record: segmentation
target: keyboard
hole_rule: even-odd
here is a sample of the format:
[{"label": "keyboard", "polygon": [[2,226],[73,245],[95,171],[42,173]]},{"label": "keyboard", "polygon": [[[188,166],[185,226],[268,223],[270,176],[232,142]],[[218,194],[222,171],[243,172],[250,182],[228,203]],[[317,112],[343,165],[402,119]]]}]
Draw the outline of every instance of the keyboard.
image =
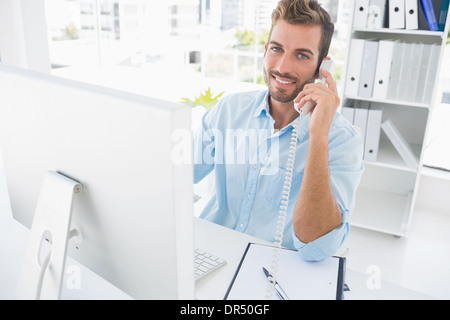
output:
[{"label": "keyboard", "polygon": [[195,259],[194,257],[195,269],[195,281],[210,273],[216,270],[227,263],[225,260],[197,247],[194,252]]}]

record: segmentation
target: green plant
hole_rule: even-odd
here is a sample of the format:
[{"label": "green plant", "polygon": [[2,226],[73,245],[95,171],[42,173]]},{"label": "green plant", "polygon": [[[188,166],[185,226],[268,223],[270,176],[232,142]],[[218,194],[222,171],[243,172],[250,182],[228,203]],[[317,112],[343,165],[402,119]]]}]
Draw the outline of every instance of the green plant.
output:
[{"label": "green plant", "polygon": [[199,106],[203,106],[207,109],[209,109],[215,105],[219,100],[225,92],[222,92],[216,95],[213,95],[210,88],[208,87],[205,91],[200,93],[200,96],[196,97],[192,100],[188,98],[181,98],[181,103],[187,104],[193,107]]}]

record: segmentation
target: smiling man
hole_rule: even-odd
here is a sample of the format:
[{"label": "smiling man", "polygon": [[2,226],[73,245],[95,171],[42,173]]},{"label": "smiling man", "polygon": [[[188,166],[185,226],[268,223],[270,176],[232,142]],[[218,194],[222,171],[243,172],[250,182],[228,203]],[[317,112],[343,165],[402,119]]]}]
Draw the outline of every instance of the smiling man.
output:
[{"label": "smiling man", "polygon": [[[327,58],[334,27],[327,12],[314,0],[281,0],[272,15],[272,27],[264,55],[264,72],[267,90],[237,94],[225,97],[203,117],[201,125],[194,131],[194,170],[196,184],[214,170],[215,174],[216,191],[201,214],[202,218],[269,241],[275,241],[276,231],[294,122],[300,116],[294,108],[294,101],[301,109],[307,101],[318,103],[311,113],[303,119],[299,128],[295,164],[282,244],[286,247],[296,249],[305,260],[319,261],[333,255],[348,235],[350,214],[354,207],[355,192],[363,171],[362,150],[362,140],[349,122],[336,112],[340,102],[335,81],[330,73],[319,69],[322,60]],[[326,79],[328,87],[316,82],[320,71]]]}]

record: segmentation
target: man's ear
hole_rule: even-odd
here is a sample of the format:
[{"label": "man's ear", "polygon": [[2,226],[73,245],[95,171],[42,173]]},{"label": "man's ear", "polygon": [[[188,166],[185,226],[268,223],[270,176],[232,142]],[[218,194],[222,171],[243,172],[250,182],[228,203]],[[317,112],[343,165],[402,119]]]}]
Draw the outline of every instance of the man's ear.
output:
[{"label": "man's ear", "polygon": [[266,55],[268,46],[268,42],[267,41],[265,45],[264,58]]}]

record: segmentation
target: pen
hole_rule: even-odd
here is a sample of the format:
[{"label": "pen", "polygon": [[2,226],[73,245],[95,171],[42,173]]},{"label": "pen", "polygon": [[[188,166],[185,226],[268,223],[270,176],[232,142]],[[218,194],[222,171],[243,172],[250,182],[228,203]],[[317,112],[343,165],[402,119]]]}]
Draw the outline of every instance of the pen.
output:
[{"label": "pen", "polygon": [[[266,276],[270,281],[274,281],[274,284],[275,290],[278,296],[281,300],[289,300],[288,296],[286,294],[277,281],[271,275],[267,269],[263,267],[264,268],[262,268]],[[269,279],[272,278],[273,280]]]}]

